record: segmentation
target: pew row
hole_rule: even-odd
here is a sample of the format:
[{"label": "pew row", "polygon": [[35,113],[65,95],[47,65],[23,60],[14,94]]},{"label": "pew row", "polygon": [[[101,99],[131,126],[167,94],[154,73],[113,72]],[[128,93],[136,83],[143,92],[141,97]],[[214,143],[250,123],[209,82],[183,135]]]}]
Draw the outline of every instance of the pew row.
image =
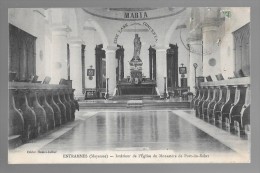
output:
[{"label": "pew row", "polygon": [[9,82],[9,139],[19,138],[21,142],[16,143],[14,147],[21,144],[26,142],[31,139],[35,138],[40,135],[45,133],[70,121],[75,121],[75,112],[78,107],[78,102],[74,98],[74,89],[73,89],[67,85],[41,84],[20,82]]},{"label": "pew row", "polygon": [[191,103],[192,107],[194,108],[196,117],[200,118],[223,129],[227,130],[233,133],[234,131],[240,135],[250,134],[250,103],[251,99],[250,82],[250,77],[245,77],[243,78],[238,78],[226,80],[210,82],[201,82],[200,86],[196,87],[196,94]]}]

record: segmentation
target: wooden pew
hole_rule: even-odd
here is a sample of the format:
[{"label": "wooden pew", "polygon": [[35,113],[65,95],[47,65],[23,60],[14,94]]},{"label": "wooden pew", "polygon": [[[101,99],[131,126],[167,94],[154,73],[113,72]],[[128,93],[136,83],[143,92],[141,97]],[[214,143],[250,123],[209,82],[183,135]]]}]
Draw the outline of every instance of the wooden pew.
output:
[{"label": "wooden pew", "polygon": [[199,89],[199,95],[195,101],[194,100],[194,104],[195,114],[197,118],[199,114],[198,110],[199,102],[202,98],[203,96],[203,88],[199,88],[198,91]]},{"label": "wooden pew", "polygon": [[227,87],[221,86],[218,88],[220,89],[219,92],[219,98],[215,105],[214,104],[213,111],[213,120],[215,124],[216,126],[217,124],[217,126],[221,124],[222,126],[221,115],[221,109],[224,104],[225,104],[227,95]]},{"label": "wooden pew", "polygon": [[226,101],[224,105],[223,105],[221,109],[221,113],[220,122],[222,122],[222,127],[229,131],[230,129],[230,123],[229,114],[230,110],[233,105],[235,100],[237,87],[233,86],[227,86],[227,92]]},{"label": "wooden pew", "polygon": [[207,119],[208,117],[209,121],[213,121],[214,124],[215,122],[213,117],[213,113],[214,107],[219,100],[220,91],[220,87],[215,87],[217,86],[213,87],[213,95],[212,99],[208,105],[207,110]]},{"label": "wooden pew", "polygon": [[55,127],[55,123],[54,112],[52,108],[47,101],[46,97],[47,97],[48,94],[47,89],[42,89],[39,93],[39,102],[43,109],[45,110],[46,114],[47,129],[50,130],[54,129]]},{"label": "wooden pew", "polygon": [[23,142],[25,142],[37,136],[38,135],[37,124],[37,119],[35,111],[29,105],[28,97],[29,91],[28,89],[19,89],[15,96],[14,96],[16,104],[18,109],[21,110],[24,120],[24,131],[22,137]]},{"label": "wooden pew", "polygon": [[11,147],[15,147],[21,144],[22,143],[22,139],[24,135],[24,120],[22,112],[16,107],[14,96],[15,95],[17,94],[17,90],[10,90],[9,95],[9,139]]},{"label": "wooden pew", "polygon": [[214,87],[210,87],[206,88],[208,89],[208,95],[207,99],[203,102],[202,107],[202,118],[208,121],[209,119],[207,114],[208,110],[208,105],[211,101],[213,97],[214,91]]},{"label": "wooden pew", "polygon": [[249,86],[238,86],[238,92],[237,96],[236,101],[230,111],[229,117],[230,121],[230,127],[233,128],[240,136],[240,134],[245,135],[245,127],[246,125],[250,125],[250,119],[249,114],[250,110],[246,107],[249,107],[250,103],[250,90]]},{"label": "wooden pew", "polygon": [[66,107],[61,100],[59,90],[57,89],[55,90],[54,91],[54,100],[55,102],[58,106],[61,112],[61,124],[65,124],[67,122]]},{"label": "wooden pew", "polygon": [[36,137],[65,123],[68,121],[73,121],[75,118],[75,110],[78,109],[79,111],[78,102],[74,98],[74,89],[73,89],[67,85],[40,84],[38,83],[15,82],[9,82],[9,89],[10,93],[9,98],[10,101],[9,106],[10,111],[9,120],[10,132],[9,137],[10,139],[9,144],[13,136],[20,136],[22,142],[27,142],[27,141]]},{"label": "wooden pew", "polygon": [[44,133],[48,131],[47,126],[46,113],[43,107],[40,105],[38,100],[39,94],[40,91],[36,89],[30,89],[29,94],[29,105],[34,111],[36,115],[37,125],[37,134],[39,135]]},{"label": "wooden pew", "polygon": [[68,89],[63,92],[65,92],[65,96],[68,102],[70,103],[71,107],[71,121],[75,120],[75,116],[76,106],[73,98],[72,100],[70,96],[70,91],[73,95],[73,90],[70,90]]},{"label": "wooden pew", "polygon": [[197,109],[198,115],[195,116],[202,118],[204,117],[202,117],[203,115],[202,116],[203,112],[203,106],[202,108],[203,103],[208,97],[208,89],[209,88],[205,87],[203,89],[203,94],[200,100],[199,100]]},{"label": "wooden pew", "polygon": [[53,111],[54,115],[55,128],[56,127],[57,127],[61,125],[61,111],[59,107],[55,102],[54,100],[54,96],[53,92],[55,91],[49,90],[48,90],[45,92],[47,96],[47,101],[48,103],[51,107]]},{"label": "wooden pew", "polygon": [[65,92],[61,89],[60,91],[59,89],[59,94],[61,102],[63,103],[66,109],[66,121],[70,121],[71,119],[71,107],[70,103],[66,100],[65,96]]},{"label": "wooden pew", "polygon": [[[238,131],[244,133],[250,133],[250,77],[245,77],[241,78],[237,78],[226,80],[217,81],[209,82],[204,82],[200,83],[200,87],[208,87],[212,86],[219,87],[219,92],[218,96],[214,99],[208,104],[208,116],[213,118],[216,125],[228,130],[233,130]],[[212,109],[213,106],[213,111]],[[211,114],[212,111],[212,116]]]},{"label": "wooden pew", "polygon": [[193,108],[195,107],[195,101],[198,99],[200,90],[199,89],[197,86],[195,89],[195,93],[196,93],[191,102],[191,106],[190,104],[191,108]]}]

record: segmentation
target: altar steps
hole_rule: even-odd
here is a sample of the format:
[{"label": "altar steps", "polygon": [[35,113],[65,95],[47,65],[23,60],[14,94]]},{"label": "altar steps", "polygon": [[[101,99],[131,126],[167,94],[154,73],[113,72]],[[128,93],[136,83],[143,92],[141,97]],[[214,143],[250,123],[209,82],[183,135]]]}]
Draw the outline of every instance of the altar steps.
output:
[{"label": "altar steps", "polygon": [[159,100],[113,100],[108,100],[104,101],[98,100],[96,101],[87,101],[79,102],[80,110],[81,108],[94,109],[125,109],[130,108],[149,109],[155,109],[164,108],[175,109],[190,108],[190,101],[179,101]]},{"label": "altar steps", "polygon": [[143,101],[141,100],[130,100],[128,101],[127,102],[127,108],[142,108],[143,106]]},{"label": "altar steps", "polygon": [[159,100],[160,98],[160,96],[154,95],[122,95],[118,96],[115,96],[110,99],[112,100]]}]

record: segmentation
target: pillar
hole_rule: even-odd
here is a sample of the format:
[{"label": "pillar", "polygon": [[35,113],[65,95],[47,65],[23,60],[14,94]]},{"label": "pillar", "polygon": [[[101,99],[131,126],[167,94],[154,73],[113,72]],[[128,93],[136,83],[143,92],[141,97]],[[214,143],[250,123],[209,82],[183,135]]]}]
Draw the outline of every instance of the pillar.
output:
[{"label": "pillar", "polygon": [[72,81],[72,88],[75,89],[74,94],[75,98],[81,100],[85,99],[84,98],[82,84],[82,75],[83,77],[82,70],[82,58],[81,49],[83,42],[81,39],[77,38],[73,38],[69,40],[70,52],[70,77]]},{"label": "pillar", "polygon": [[116,66],[117,68],[116,53],[117,47],[115,46],[109,46],[105,49],[106,51],[106,78],[110,78],[106,81],[108,81],[108,85],[107,83],[108,88],[108,92],[109,96],[113,96],[116,86]]},{"label": "pillar", "polygon": [[190,90],[191,92],[195,92],[195,70],[193,64],[196,63],[198,65],[196,69],[196,77],[201,76],[203,75],[202,70],[203,69],[202,62],[202,41],[200,39],[194,38],[190,38],[188,39],[189,47],[189,82]]},{"label": "pillar", "polygon": [[[164,94],[164,87],[165,79],[164,79],[166,76],[166,81],[167,79],[167,48],[162,47],[162,48],[157,47],[156,50],[156,81],[157,87],[159,91],[159,93],[162,97]],[[166,82],[166,93],[167,91],[167,81]]]},{"label": "pillar", "polygon": [[220,73],[220,62],[218,46],[217,47],[218,31],[217,33],[218,27],[216,26],[211,25],[207,25],[202,27],[202,31],[203,47],[203,76],[206,77],[206,76],[211,75],[212,79],[216,81],[215,76],[216,74]]},{"label": "pillar", "polygon": [[67,79],[68,74],[67,63],[67,33],[71,30],[65,25],[56,25],[52,27],[52,50],[51,69],[51,83],[54,84],[58,84],[61,78]]}]

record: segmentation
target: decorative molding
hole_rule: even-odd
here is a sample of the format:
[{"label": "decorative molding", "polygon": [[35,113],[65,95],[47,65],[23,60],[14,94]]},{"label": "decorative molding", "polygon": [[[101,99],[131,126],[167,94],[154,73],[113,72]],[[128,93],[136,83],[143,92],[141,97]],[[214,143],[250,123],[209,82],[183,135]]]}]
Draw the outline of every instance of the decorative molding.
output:
[{"label": "decorative molding", "polygon": [[219,27],[225,20],[225,18],[213,18],[211,19],[206,19],[200,23],[199,27],[201,28],[208,27],[212,27],[210,26],[214,27],[212,26]]},{"label": "decorative molding", "polygon": [[[123,13],[123,11],[114,11],[114,14],[111,14],[111,11],[103,11],[104,12],[99,14],[95,12],[92,9],[82,8],[83,11],[93,16],[97,17],[111,20],[128,21],[148,20],[152,20],[157,19],[169,17],[177,15],[185,11],[187,9],[183,7],[179,7],[172,9],[168,8],[168,13],[164,14],[163,14],[160,16],[156,16],[141,18],[134,18],[114,17],[117,16],[116,13],[122,13],[122,16],[124,16]],[[133,13],[139,13],[143,12],[149,15],[151,14],[152,15],[151,11],[153,11],[153,10],[149,10],[147,11],[133,11]],[[154,10],[158,10],[159,9],[154,9]],[[110,16],[109,17],[109,12],[110,12]]]},{"label": "decorative molding", "polygon": [[72,38],[68,38],[68,42],[70,46],[80,46],[85,43],[84,42],[84,41],[79,38],[75,37],[70,37]]},{"label": "decorative molding", "polygon": [[89,26],[85,26],[84,25],[83,30],[94,31],[95,31],[97,30],[93,27]]},{"label": "decorative molding", "polygon": [[105,48],[106,53],[115,53],[115,52],[118,48],[118,47],[113,45],[109,45],[109,46],[106,47],[108,48]]},{"label": "decorative molding", "polygon": [[200,35],[195,35],[197,36],[193,36],[186,39],[188,40],[185,41],[189,42],[187,43],[191,45],[196,44],[194,45],[198,44],[201,44],[202,38],[202,36]]},{"label": "decorative molding", "polygon": [[217,31],[218,30],[218,26],[214,25],[206,26],[206,25],[202,27],[202,33],[212,31]]},{"label": "decorative molding", "polygon": [[66,36],[68,32],[71,32],[72,31],[71,28],[66,25],[60,24],[55,24],[51,26],[51,28],[52,34],[57,35],[62,35]]},{"label": "decorative molding", "polygon": [[166,54],[167,50],[168,49],[170,49],[164,46],[155,46],[154,49],[156,49],[156,52],[162,51],[161,52],[165,51]]}]

